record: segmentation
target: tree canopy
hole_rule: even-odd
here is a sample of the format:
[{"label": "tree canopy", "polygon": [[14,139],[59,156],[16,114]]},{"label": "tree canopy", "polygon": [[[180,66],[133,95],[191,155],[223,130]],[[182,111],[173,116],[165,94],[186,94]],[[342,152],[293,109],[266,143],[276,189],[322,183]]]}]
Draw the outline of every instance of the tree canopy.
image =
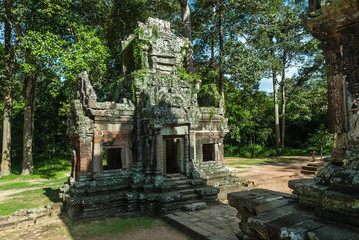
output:
[{"label": "tree canopy", "polygon": [[[32,155],[44,153],[50,156],[54,152],[70,150],[66,134],[69,105],[74,96],[76,75],[80,72],[86,70],[100,100],[116,100],[116,87],[123,76],[121,50],[121,41],[127,38],[135,29],[139,20],[143,22],[149,17],[155,17],[170,21],[176,33],[192,38],[193,52],[193,69],[189,71],[202,81],[203,92],[208,90],[219,91],[228,120],[230,131],[225,140],[227,154],[241,154],[241,149],[249,149],[251,158],[256,155],[255,148],[277,148],[277,154],[285,152],[284,148],[305,148],[312,145],[323,147],[313,139],[326,131],[328,122],[326,97],[325,72],[322,55],[318,49],[318,41],[311,37],[302,21],[306,8],[304,1],[214,0],[196,0],[192,1],[170,0],[93,1],[83,0],[76,1],[2,0],[0,15],[1,26],[0,59],[1,72],[0,97],[0,120],[11,122],[11,146],[10,153],[15,171],[22,172],[15,167],[25,163],[22,168],[23,174],[32,174]],[[273,79],[273,93],[261,92],[260,81],[267,76]],[[0,126],[2,139],[8,139],[4,125]],[[285,76],[289,69],[297,69],[294,76]],[[204,94],[199,102],[211,106]]]}]

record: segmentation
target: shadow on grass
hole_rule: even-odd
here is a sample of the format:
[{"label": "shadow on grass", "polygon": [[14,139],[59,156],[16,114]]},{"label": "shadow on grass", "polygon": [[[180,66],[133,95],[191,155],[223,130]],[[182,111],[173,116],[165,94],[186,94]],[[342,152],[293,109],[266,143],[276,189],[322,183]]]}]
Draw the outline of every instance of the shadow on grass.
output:
[{"label": "shadow on grass", "polygon": [[60,202],[63,200],[61,199],[60,199],[59,195],[60,191],[61,190],[57,188],[57,189],[48,188],[44,188],[42,189],[46,192],[42,193],[47,197],[48,197],[50,201],[54,203]]},{"label": "shadow on grass", "polygon": [[[38,177],[48,179],[61,176],[63,172],[71,172],[71,159],[70,154],[61,152],[59,153],[55,153],[50,155],[48,154],[41,154],[35,155],[33,159],[34,167],[34,171],[32,176],[26,176],[26,179],[32,178],[36,178]],[[12,167],[11,171],[13,175],[20,175],[22,171],[22,163],[20,158],[14,158],[12,162]]]},{"label": "shadow on grass", "polygon": [[53,165],[48,166],[36,169],[35,168],[34,174],[36,174],[40,175],[41,178],[47,178],[47,179],[56,177],[58,173],[59,172],[66,171],[66,170],[70,171],[71,164],[70,160],[69,162],[58,162]]}]

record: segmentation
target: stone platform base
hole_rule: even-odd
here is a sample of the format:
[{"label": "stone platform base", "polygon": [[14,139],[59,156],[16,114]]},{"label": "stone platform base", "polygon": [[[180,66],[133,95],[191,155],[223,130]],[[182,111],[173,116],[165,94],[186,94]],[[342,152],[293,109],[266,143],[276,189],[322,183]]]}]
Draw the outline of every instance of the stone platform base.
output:
[{"label": "stone platform base", "polygon": [[343,192],[332,190],[331,186],[318,184],[316,183],[315,179],[301,179],[289,181],[289,187],[293,189],[293,199],[296,199],[300,206],[309,209],[317,215],[317,216],[334,220],[343,223],[349,224],[355,227],[359,227],[359,196],[356,191],[348,192]]},{"label": "stone platform base", "polygon": [[215,205],[211,205],[207,208],[199,211],[191,212],[176,211],[163,215],[164,219],[168,222],[174,225],[175,227],[191,236],[195,239],[212,240],[236,240],[236,234],[239,230],[238,224],[239,220],[236,216],[236,211],[235,209],[224,204],[217,204]]},{"label": "stone platform base", "polygon": [[220,190],[231,189],[235,189],[242,186],[248,186],[249,182],[248,180],[242,179],[233,175],[231,171],[227,169],[225,165],[217,163],[213,161],[208,162],[197,163],[193,166],[197,169],[196,170],[200,175],[200,177],[207,180],[207,184],[222,189]]},{"label": "stone platform base", "polygon": [[341,223],[326,221],[326,219],[320,219],[316,218],[313,212],[306,211],[302,209],[291,199],[291,195],[262,189],[256,189],[249,191],[237,192],[228,194],[228,198],[230,206],[235,207],[238,211],[237,217],[241,220],[239,227],[241,231],[237,235],[238,239],[247,239],[252,240],[257,239],[274,240],[281,239],[292,240],[296,239],[325,240],[338,240],[359,239],[359,231],[346,225],[341,225]]},{"label": "stone platform base", "polygon": [[193,211],[207,207],[207,205],[218,203],[218,197],[219,189],[211,186],[206,186],[206,180],[199,178],[193,179],[180,174],[174,174],[164,177],[160,175],[159,176],[142,174],[142,168],[138,171],[133,167],[132,171],[114,170],[107,171],[96,175],[82,176],[76,181],[70,179],[61,190],[60,196],[65,202],[65,206],[70,217],[75,221],[86,221],[90,219],[95,219],[113,216],[129,216],[141,214],[155,215],[181,209],[185,211]]}]

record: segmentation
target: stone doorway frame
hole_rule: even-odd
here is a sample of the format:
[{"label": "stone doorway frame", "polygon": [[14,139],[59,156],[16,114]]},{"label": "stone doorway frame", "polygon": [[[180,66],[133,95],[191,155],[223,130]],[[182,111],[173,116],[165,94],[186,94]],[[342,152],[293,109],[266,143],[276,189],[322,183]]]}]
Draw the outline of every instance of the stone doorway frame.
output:
[{"label": "stone doorway frame", "polygon": [[158,130],[156,134],[156,141],[157,163],[157,172],[164,176],[167,174],[166,163],[166,139],[170,139],[172,138],[176,139],[180,139],[180,157],[179,172],[183,174],[188,175],[190,170],[189,167],[189,157],[190,151],[189,144],[190,146],[189,137],[189,125],[171,125],[169,126],[165,126]]},{"label": "stone doorway frame", "polygon": [[173,140],[175,144],[174,144],[177,149],[176,150],[176,159],[175,159],[171,161],[176,161],[176,163],[170,163],[172,164],[176,164],[177,166],[177,172],[175,173],[180,173],[184,174],[185,172],[185,153],[184,140],[184,136],[182,135],[176,135],[172,136],[163,136],[163,167],[162,172],[163,170],[164,175],[171,174],[173,173],[168,173],[168,169],[167,168],[169,164],[168,162],[167,155],[167,141],[169,140]]}]

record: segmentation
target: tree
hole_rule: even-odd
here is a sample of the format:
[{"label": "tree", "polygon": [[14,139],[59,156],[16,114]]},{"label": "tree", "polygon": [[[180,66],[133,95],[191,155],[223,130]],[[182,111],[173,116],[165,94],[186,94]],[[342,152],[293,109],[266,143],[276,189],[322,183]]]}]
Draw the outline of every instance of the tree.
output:
[{"label": "tree", "polygon": [[[245,129],[242,130],[248,137],[251,153],[251,157],[254,157],[254,146],[256,142],[256,135],[258,135],[257,131],[265,131],[258,127],[258,125],[261,120],[258,118],[260,110],[260,104],[264,102],[260,99],[259,86],[259,82],[263,75],[264,70],[263,65],[258,57],[258,54],[255,49],[239,40],[235,38],[233,38],[227,42],[225,51],[227,60],[226,60],[224,65],[227,70],[228,78],[230,82],[234,83],[236,87],[242,91],[242,96],[241,100],[247,104],[240,104],[245,106],[245,112],[243,110],[241,119],[236,119],[237,121],[246,122]],[[231,128],[236,130],[237,126],[236,121],[233,121]],[[226,108],[229,109],[232,104],[228,103]],[[231,98],[230,98],[231,102],[235,101]]]},{"label": "tree", "polygon": [[219,39],[219,50],[220,54],[219,61],[219,90],[221,95],[221,99],[219,104],[220,106],[220,108],[224,109],[224,71],[223,66],[224,56],[224,45],[223,26],[223,2],[222,0],[218,0],[217,7],[218,23],[219,33],[218,31]]},{"label": "tree", "polygon": [[11,126],[12,106],[13,102],[12,95],[12,90],[13,82],[12,84],[13,77],[11,73],[11,65],[12,60],[11,55],[11,27],[10,23],[12,0],[4,0],[5,15],[4,42],[5,46],[4,53],[4,96],[3,127],[3,131],[2,152],[1,171],[0,176],[8,176],[11,172]]},{"label": "tree", "polygon": [[334,142],[333,138],[333,134],[329,133],[329,131],[328,129],[324,127],[324,124],[320,124],[320,127],[316,130],[314,134],[310,134],[310,138],[308,139],[309,143],[310,143],[315,146],[318,147],[320,153],[321,159],[322,160],[323,153],[324,147],[333,147]]},{"label": "tree", "polygon": [[13,25],[15,30],[16,35],[20,42],[20,48],[22,53],[21,62],[24,74],[24,98],[25,102],[24,111],[23,138],[23,156],[22,175],[32,174],[33,170],[33,147],[34,143],[33,139],[36,103],[36,93],[38,78],[41,74],[46,73],[45,69],[49,69],[59,77],[55,78],[57,83],[52,85],[64,86],[68,93],[68,101],[72,100],[75,83],[74,84],[74,76],[79,72],[85,70],[91,71],[92,74],[97,74],[101,75],[103,71],[104,61],[107,57],[107,50],[101,47],[103,44],[94,33],[94,30],[83,26],[76,11],[78,2],[67,1],[37,1],[16,1],[12,10]]},{"label": "tree", "polygon": [[190,11],[189,0],[179,0],[181,7],[182,22],[183,28],[183,36],[189,39],[189,48],[187,53],[186,60],[187,73],[194,73],[193,56],[192,37],[192,32],[191,34],[192,29],[191,26]]},{"label": "tree", "polygon": [[[301,16],[304,10],[303,1],[289,1],[275,0],[277,1],[266,2],[258,6],[258,11],[248,17],[248,21],[249,27],[246,33],[250,42],[262,51],[261,57],[267,64],[273,83],[274,120],[275,136],[276,149],[277,155],[281,155],[281,150],[285,145],[286,101],[286,96],[285,92],[286,88],[286,79],[285,74],[286,70],[298,62],[305,62],[305,56],[307,53],[305,50],[306,43],[312,39],[305,30],[302,23]],[[280,115],[279,101],[280,99],[278,89],[280,85],[282,105],[281,103],[282,110]],[[281,76],[281,81],[278,80],[278,76]],[[280,126],[280,118],[282,118],[282,123]]]}]

